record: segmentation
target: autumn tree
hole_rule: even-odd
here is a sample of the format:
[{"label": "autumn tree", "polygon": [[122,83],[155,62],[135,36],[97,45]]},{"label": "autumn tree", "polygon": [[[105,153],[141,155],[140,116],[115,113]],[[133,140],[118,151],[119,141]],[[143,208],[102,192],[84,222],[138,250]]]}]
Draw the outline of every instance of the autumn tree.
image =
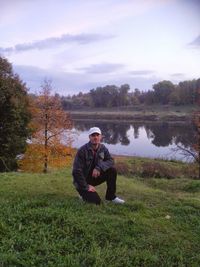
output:
[{"label": "autumn tree", "polygon": [[57,164],[59,163],[60,157],[64,158],[66,165],[66,156],[70,153],[69,148],[72,140],[69,132],[72,127],[72,122],[68,113],[65,112],[62,108],[61,101],[57,94],[53,96],[51,94],[52,89],[51,82],[45,80],[42,86],[42,90],[40,95],[35,98],[32,103],[32,119],[31,126],[34,133],[31,140],[29,147],[22,162],[22,169],[26,165],[31,163],[31,159],[38,163],[42,162],[43,167],[43,171],[45,174],[48,170],[49,163]]},{"label": "autumn tree", "polygon": [[12,171],[17,169],[17,156],[25,151],[26,145],[26,141],[29,135],[28,124],[30,120],[30,114],[28,110],[28,106],[29,106],[27,94],[27,89],[25,85],[20,79],[18,75],[13,72],[12,65],[4,58],[0,56],[0,171]]}]

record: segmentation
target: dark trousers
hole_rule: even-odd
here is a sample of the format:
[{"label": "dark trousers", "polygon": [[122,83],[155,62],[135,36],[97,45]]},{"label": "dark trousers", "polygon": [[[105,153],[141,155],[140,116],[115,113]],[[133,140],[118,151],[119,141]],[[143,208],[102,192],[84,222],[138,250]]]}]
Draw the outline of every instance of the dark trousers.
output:
[{"label": "dark trousers", "polygon": [[[115,192],[116,194],[116,185],[117,173],[115,168],[111,167],[106,171],[105,172],[101,172],[100,176],[96,178],[92,177],[91,176],[86,179],[88,184],[93,185],[91,186],[96,186],[104,182],[108,183],[107,184],[106,196],[105,194],[106,201],[107,200],[112,200],[116,197]],[[82,190],[78,190],[79,193],[82,197],[84,201],[98,205],[101,203],[101,200],[97,192],[93,192]]]}]

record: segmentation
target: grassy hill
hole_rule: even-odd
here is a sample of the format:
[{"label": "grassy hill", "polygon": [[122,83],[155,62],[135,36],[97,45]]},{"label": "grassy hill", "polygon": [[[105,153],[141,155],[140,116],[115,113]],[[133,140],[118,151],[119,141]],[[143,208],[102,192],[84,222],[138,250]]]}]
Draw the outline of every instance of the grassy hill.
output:
[{"label": "grassy hill", "polygon": [[[134,266],[170,267],[175,266],[200,266],[200,181],[187,179],[143,179],[135,177],[118,176],[118,195],[126,199],[126,204],[121,206],[105,202],[100,206],[86,204],[80,201],[72,185],[70,169],[46,174],[10,173],[0,173],[0,267],[6,267],[22,266],[26,267],[33,266],[63,267],[84,266],[111,266],[115,267]],[[104,183],[96,189],[103,198],[105,187]]]}]

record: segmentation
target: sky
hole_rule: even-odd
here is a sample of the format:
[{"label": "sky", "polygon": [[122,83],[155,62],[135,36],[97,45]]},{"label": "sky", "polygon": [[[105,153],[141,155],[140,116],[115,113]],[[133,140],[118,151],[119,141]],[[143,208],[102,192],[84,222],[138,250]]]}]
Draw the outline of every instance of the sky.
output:
[{"label": "sky", "polygon": [[0,0],[0,55],[7,58],[13,66],[14,70],[26,84],[30,92],[36,93],[41,90],[41,86],[45,79],[52,81],[53,90],[62,95],[76,94],[80,92],[87,92],[96,87],[114,84],[118,86],[129,83],[132,92],[136,88],[142,91],[151,90],[154,83],[164,80],[169,80],[175,83],[182,81],[200,78],[200,0],[64,0]]}]

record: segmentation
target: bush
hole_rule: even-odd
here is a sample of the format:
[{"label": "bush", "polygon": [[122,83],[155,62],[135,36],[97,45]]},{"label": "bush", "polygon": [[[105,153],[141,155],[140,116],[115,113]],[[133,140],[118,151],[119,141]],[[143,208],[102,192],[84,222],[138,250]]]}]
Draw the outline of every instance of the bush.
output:
[{"label": "bush", "polygon": [[180,178],[184,178],[197,179],[198,177],[198,168],[197,164],[190,163],[190,164],[183,163],[175,161],[169,161],[153,160],[144,160],[146,159],[138,160],[139,159],[129,160],[129,161],[122,158],[117,158],[116,161],[116,168],[118,172],[118,174],[123,175],[129,177],[138,176],[136,177],[149,178],[164,178],[169,179]]},{"label": "bush", "polygon": [[198,168],[197,164],[191,164],[191,165],[188,169],[188,166],[185,166],[182,170],[183,173],[186,178],[197,179],[198,177]]},{"label": "bush", "polygon": [[130,175],[130,172],[128,163],[124,162],[117,162],[115,165],[115,166],[117,170],[118,174],[128,176]]},{"label": "bush", "polygon": [[147,178],[153,178],[151,177],[158,178],[166,178],[170,179],[174,178],[178,176],[178,172],[174,169],[164,166],[164,165],[157,162],[149,162],[147,163],[143,163],[142,166],[141,176]]}]

